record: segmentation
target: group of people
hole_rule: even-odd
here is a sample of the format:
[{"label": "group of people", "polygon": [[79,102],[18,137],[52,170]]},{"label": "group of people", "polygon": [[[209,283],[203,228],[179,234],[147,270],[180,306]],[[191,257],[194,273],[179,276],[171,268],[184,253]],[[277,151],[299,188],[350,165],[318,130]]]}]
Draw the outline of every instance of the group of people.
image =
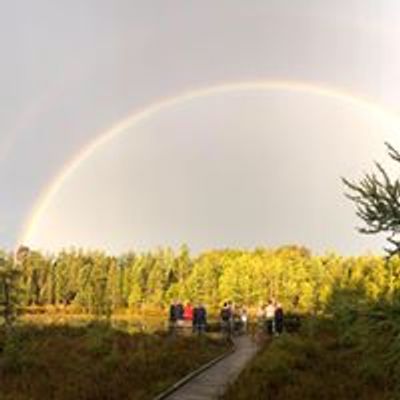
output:
[{"label": "group of people", "polygon": [[171,328],[187,326],[191,326],[194,332],[201,333],[205,331],[207,323],[207,311],[204,305],[200,304],[194,307],[189,303],[184,306],[181,302],[175,301],[170,305],[169,314],[169,320]]},{"label": "group of people", "polygon": [[[170,305],[169,312],[169,318],[170,328],[183,327],[191,327],[194,332],[201,333],[206,330],[207,322],[207,311],[204,305],[200,303],[194,307],[189,303],[183,306],[182,302],[176,300]],[[284,320],[284,314],[282,306],[279,302],[272,299],[266,304],[261,304],[257,312],[257,318],[259,329],[266,332],[270,335],[279,335],[283,332]],[[219,315],[221,330],[228,336],[238,333],[246,333],[249,321],[247,310],[243,307],[235,307],[231,301],[224,303]]]},{"label": "group of people", "polygon": [[243,307],[235,307],[231,301],[227,301],[229,302],[225,302],[220,312],[221,329],[226,335],[230,336],[236,333],[244,333],[247,331],[248,317],[247,310]]},{"label": "group of people", "polygon": [[270,335],[274,334],[278,335],[282,334],[284,325],[284,314],[283,309],[281,304],[275,300],[271,299],[267,305],[260,305],[257,314],[258,325]]}]

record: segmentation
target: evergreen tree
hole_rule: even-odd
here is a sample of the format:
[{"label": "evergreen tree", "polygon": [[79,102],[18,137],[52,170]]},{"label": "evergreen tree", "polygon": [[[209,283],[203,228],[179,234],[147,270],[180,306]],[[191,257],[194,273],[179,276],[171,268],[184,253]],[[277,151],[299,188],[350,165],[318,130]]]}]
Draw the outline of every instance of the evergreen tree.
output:
[{"label": "evergreen tree", "polygon": [[[350,191],[346,196],[355,203],[357,215],[364,221],[365,225],[358,230],[362,233],[371,234],[383,233],[388,235],[387,238],[392,247],[386,249],[389,257],[400,252],[400,241],[399,237],[400,229],[400,182],[398,178],[392,179],[380,163],[375,163],[378,172],[368,173],[358,182],[353,182],[347,179],[343,178],[344,183]],[[386,143],[389,155],[392,160],[396,162],[400,162],[400,153],[394,148],[390,144]]]},{"label": "evergreen tree", "polygon": [[20,271],[17,269],[12,256],[0,251],[0,314],[4,321],[9,328],[16,319],[19,305],[19,287]]}]

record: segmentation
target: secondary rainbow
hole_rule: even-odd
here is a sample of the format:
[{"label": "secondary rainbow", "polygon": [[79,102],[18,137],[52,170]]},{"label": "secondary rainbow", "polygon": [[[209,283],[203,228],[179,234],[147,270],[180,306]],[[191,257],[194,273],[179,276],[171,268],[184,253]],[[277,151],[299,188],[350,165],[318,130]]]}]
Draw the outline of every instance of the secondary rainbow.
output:
[{"label": "secondary rainbow", "polygon": [[29,244],[34,235],[36,225],[58,191],[64,183],[79,167],[84,161],[100,147],[104,145],[115,137],[125,132],[139,122],[152,117],[158,112],[198,98],[235,92],[258,91],[277,91],[304,92],[324,97],[335,98],[343,102],[360,107],[385,119],[394,123],[398,128],[399,118],[393,113],[367,97],[357,96],[348,92],[317,84],[300,81],[276,80],[263,80],[261,81],[252,81],[225,83],[192,90],[175,96],[164,98],[141,109],[135,111],[98,136],[86,146],[65,165],[57,176],[44,190],[37,201],[24,225],[18,243]]}]

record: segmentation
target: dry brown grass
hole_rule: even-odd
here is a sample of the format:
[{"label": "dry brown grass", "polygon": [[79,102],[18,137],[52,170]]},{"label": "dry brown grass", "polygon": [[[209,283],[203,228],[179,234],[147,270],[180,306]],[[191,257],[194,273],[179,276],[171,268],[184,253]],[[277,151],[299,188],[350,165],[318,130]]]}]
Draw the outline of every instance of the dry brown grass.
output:
[{"label": "dry brown grass", "polygon": [[0,335],[0,399],[5,400],[105,400],[130,399],[141,400],[150,399],[158,392],[170,385],[193,369],[225,351],[225,344],[215,339],[190,337],[170,337],[165,334],[147,334],[141,333],[131,334],[111,328],[103,324],[92,324],[85,327],[27,325],[17,328],[12,336]]},{"label": "dry brown grass", "polygon": [[298,334],[286,335],[276,338],[263,349],[224,396],[225,400],[302,400],[378,400],[389,399],[382,388],[374,383],[366,382],[359,373],[358,367],[359,355],[354,348],[347,348],[340,345],[334,331],[329,329],[319,329],[314,336],[305,331]]}]

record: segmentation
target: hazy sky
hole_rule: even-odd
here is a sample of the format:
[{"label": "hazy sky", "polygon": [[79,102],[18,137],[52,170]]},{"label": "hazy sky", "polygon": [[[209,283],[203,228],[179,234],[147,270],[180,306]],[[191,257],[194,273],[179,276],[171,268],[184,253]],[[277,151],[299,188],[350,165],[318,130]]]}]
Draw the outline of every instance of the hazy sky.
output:
[{"label": "hazy sky", "polygon": [[[227,82],[263,80],[291,80],[326,86],[365,96],[397,114],[400,106],[400,26],[400,1],[325,1],[132,1],[70,0],[0,1],[3,9],[0,18],[1,67],[0,128],[0,240],[3,246],[12,247],[41,192],[82,147],[131,113],[166,97]],[[338,193],[334,178],[350,168],[356,171],[373,157],[382,155],[381,140],[397,130],[357,107],[344,106],[338,99],[320,98],[314,94],[274,92],[261,94],[242,93],[206,98],[163,111],[130,130],[81,166],[55,198],[34,242],[44,247],[54,245],[48,240],[71,242],[71,234],[78,244],[107,246],[111,250],[168,243],[184,240],[195,247],[233,245],[274,244],[298,241],[320,249],[337,247],[345,252],[368,248],[367,239],[355,235],[350,205]],[[310,196],[303,200],[290,189],[294,182],[303,182]],[[297,220],[284,220],[296,211]],[[325,177],[331,186],[324,188]],[[295,193],[306,191],[300,186]]]}]

